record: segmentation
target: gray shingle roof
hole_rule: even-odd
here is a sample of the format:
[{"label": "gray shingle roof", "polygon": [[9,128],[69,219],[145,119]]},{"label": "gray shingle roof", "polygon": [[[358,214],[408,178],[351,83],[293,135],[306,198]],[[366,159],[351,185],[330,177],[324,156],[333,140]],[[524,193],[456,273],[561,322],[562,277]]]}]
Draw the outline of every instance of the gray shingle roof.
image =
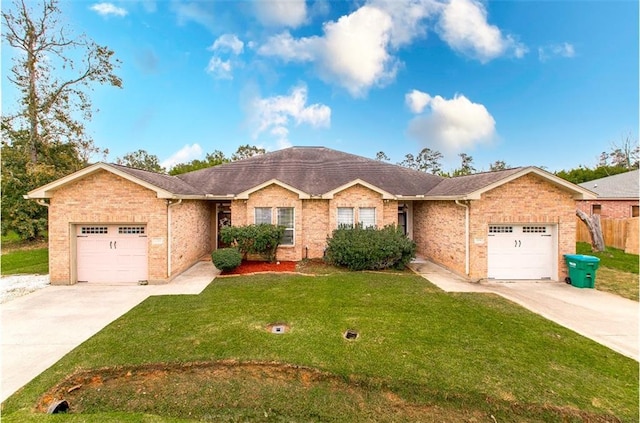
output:
[{"label": "gray shingle roof", "polygon": [[505,179],[514,174],[520,172],[523,168],[516,168],[499,171],[479,173],[475,174],[443,179],[439,184],[428,192],[428,196],[460,196],[473,193],[481,189]]},{"label": "gray shingle roof", "polygon": [[425,195],[445,178],[399,166],[322,147],[293,147],[242,160],[184,174],[177,176],[184,182],[214,196],[241,193],[265,182],[275,179],[313,196],[324,194],[355,180],[360,179],[385,191],[395,195]]},{"label": "gray shingle roof", "polygon": [[613,199],[618,198],[640,198],[639,187],[640,170],[636,170],[627,172],[606,177],[579,184],[582,187],[592,191],[598,194],[598,198],[606,199],[609,198]]},{"label": "gray shingle roof", "polygon": [[204,195],[204,192],[193,186],[174,176],[157,173],[115,164],[108,165],[111,166],[136,178],[162,189],[177,195]]}]

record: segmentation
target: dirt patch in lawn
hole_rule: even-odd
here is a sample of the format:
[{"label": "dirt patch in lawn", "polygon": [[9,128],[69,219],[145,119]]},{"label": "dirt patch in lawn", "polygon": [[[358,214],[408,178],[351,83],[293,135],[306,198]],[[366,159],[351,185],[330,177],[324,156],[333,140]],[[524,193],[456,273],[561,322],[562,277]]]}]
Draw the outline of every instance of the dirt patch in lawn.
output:
[{"label": "dirt patch in lawn", "polygon": [[268,262],[264,261],[243,261],[239,266],[232,270],[222,272],[221,275],[242,275],[267,272],[296,272],[297,262],[289,261]]},{"label": "dirt patch in lawn", "polygon": [[400,392],[387,386],[383,381],[370,381],[358,376],[344,377],[311,368],[273,362],[243,362],[225,360],[223,361],[171,364],[163,363],[80,371],[66,378],[42,396],[36,406],[36,412],[45,413],[51,404],[61,400],[68,401],[70,413],[79,414],[121,412],[151,414],[208,421],[267,421],[276,420],[382,422],[411,421],[433,422],[450,421],[482,422],[501,421],[507,416],[514,421],[541,422],[552,421],[575,421],[603,422],[618,421],[610,416],[595,415],[571,408],[519,403],[485,397],[474,398],[448,393],[429,392],[425,387],[412,386],[410,396],[421,399],[417,402],[406,399]]}]

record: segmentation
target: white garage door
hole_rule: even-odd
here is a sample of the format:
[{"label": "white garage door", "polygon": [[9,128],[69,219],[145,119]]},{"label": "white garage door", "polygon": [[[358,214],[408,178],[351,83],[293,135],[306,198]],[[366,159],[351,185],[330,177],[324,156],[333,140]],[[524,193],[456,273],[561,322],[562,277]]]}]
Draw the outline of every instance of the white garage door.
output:
[{"label": "white garage door", "polygon": [[138,282],[148,279],[148,246],[145,225],[78,225],[77,230],[77,281],[82,282],[98,282],[117,283]]},{"label": "white garage door", "polygon": [[555,225],[542,225],[538,224],[524,225],[500,225],[489,225],[488,244],[488,277],[494,279],[551,279],[554,275],[556,255],[556,234]]}]

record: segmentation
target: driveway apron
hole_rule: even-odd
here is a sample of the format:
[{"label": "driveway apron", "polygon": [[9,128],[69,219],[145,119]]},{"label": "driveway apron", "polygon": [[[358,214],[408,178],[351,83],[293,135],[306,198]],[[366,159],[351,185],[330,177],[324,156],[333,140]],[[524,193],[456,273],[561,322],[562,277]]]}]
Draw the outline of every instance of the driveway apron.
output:
[{"label": "driveway apron", "polygon": [[476,292],[497,294],[573,331],[637,361],[639,360],[639,331],[640,303],[595,289],[576,288],[563,282],[549,281],[484,281],[480,283],[472,283],[440,266],[426,260],[418,260],[409,265],[413,270],[446,292]]},{"label": "driveway apron", "polygon": [[0,394],[3,401],[76,347],[150,296],[160,295],[198,294],[216,277],[217,271],[211,262],[199,262],[168,284],[143,286],[137,285],[78,284],[70,286],[50,286],[0,305],[2,329],[1,336],[1,356],[2,360]]}]

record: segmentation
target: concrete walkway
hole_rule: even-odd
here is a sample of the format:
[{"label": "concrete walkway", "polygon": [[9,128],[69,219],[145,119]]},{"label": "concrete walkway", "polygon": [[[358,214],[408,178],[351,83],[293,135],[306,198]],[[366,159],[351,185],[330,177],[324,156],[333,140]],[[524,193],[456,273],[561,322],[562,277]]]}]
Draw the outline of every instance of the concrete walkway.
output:
[{"label": "concrete walkway", "polygon": [[413,270],[446,292],[467,292],[494,293],[518,304],[544,317],[576,332],[628,357],[639,360],[639,329],[640,303],[594,289],[577,288],[563,282],[549,281],[484,281],[480,283],[472,283],[436,264],[423,260],[416,260],[410,266]]},{"label": "concrete walkway", "polygon": [[4,401],[11,395],[83,342],[150,296],[161,295],[200,294],[219,272],[210,262],[199,262],[167,284],[142,286],[138,285],[78,284],[71,286],[49,286],[1,305],[1,353],[2,363],[0,381],[0,401]]}]

